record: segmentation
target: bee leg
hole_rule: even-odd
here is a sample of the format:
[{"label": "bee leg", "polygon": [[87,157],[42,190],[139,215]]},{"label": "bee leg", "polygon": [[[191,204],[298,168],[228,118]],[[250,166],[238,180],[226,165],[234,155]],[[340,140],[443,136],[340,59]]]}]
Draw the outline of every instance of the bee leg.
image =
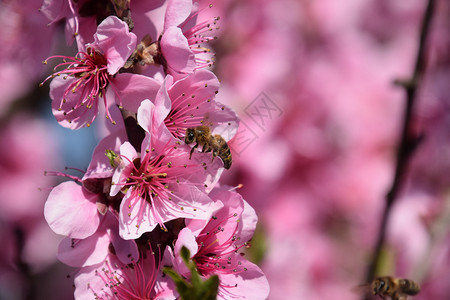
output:
[{"label": "bee leg", "polygon": [[198,143],[191,149],[189,159],[191,159],[193,152],[198,146]]},{"label": "bee leg", "polygon": [[206,143],[203,147],[202,153],[203,152],[211,152],[211,146],[207,144]]},{"label": "bee leg", "polygon": [[214,159],[218,154],[218,150],[216,149],[215,148],[212,152],[213,156],[212,154],[212,162]]}]

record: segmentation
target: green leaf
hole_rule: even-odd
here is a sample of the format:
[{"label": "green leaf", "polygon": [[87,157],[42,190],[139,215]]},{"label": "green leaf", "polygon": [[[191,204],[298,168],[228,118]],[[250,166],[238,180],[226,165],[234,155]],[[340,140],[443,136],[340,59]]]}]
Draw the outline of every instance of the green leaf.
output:
[{"label": "green leaf", "polygon": [[206,280],[204,281],[202,286],[203,290],[201,290],[198,298],[196,299],[215,300],[217,297],[218,290],[219,284],[219,278],[217,275],[213,275]]},{"label": "green leaf", "polygon": [[185,264],[189,266],[190,260],[190,251],[187,247],[183,246],[182,247],[180,251],[180,255],[183,260],[185,263]]},{"label": "green leaf", "polygon": [[163,267],[163,272],[170,277],[171,277],[174,282],[176,286],[177,290],[182,298],[183,299],[189,299],[184,297],[188,296],[191,288],[189,283],[180,275],[173,270],[172,268],[168,267]]},{"label": "green leaf", "polygon": [[180,255],[186,265],[189,269],[191,273],[190,283],[183,277],[172,269],[173,268],[165,267],[163,270],[164,273],[170,277],[171,277],[175,284],[178,292],[182,300],[213,300],[217,298],[218,289],[219,283],[219,277],[216,275],[214,275],[205,280],[201,276],[198,271],[194,262],[190,258],[190,253],[189,249],[183,246],[180,251]]}]

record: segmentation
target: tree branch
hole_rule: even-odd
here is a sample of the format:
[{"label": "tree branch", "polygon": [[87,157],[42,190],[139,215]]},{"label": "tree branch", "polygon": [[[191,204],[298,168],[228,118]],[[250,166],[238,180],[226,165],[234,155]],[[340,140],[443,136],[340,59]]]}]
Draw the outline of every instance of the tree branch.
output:
[{"label": "tree branch", "polygon": [[421,140],[421,136],[415,136],[411,131],[411,127],[412,113],[415,101],[416,92],[419,84],[424,72],[425,66],[425,53],[426,41],[430,26],[435,5],[435,0],[429,0],[427,6],[423,19],[421,28],[419,46],[414,70],[412,76],[409,80],[396,80],[395,83],[404,87],[406,91],[406,104],[403,119],[403,125],[400,142],[397,153],[397,159],[394,178],[392,185],[386,196],[386,205],[381,220],[378,238],[376,243],[373,257],[366,274],[366,283],[374,279],[377,266],[379,265],[382,247],[385,241],[387,225],[391,209],[401,189],[404,177],[412,154]]}]

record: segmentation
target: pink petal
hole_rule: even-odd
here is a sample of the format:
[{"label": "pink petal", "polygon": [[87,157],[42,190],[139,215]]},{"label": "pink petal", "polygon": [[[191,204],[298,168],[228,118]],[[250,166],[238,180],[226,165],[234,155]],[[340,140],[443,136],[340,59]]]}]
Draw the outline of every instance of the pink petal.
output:
[{"label": "pink petal", "polygon": [[113,246],[118,259],[123,263],[127,264],[138,261],[139,257],[139,252],[135,240],[126,240],[122,239],[119,235],[119,231],[116,224],[116,226],[110,230],[110,236],[111,242]]},{"label": "pink petal", "polygon": [[169,113],[170,112],[172,103],[167,90],[170,85],[171,87],[172,81],[173,83],[173,78],[171,75],[167,75],[165,79],[163,84],[158,92],[154,103],[157,108],[155,115],[158,120],[162,120],[163,121]]},{"label": "pink petal", "polygon": [[262,299],[267,299],[270,289],[267,279],[259,267],[252,263],[241,258],[241,263],[240,268],[244,268],[248,269],[237,274],[223,274],[219,273],[220,285],[225,286],[223,294],[220,288],[218,298],[225,299],[235,299],[235,297],[242,299],[255,299],[253,300]]},{"label": "pink petal", "polygon": [[133,112],[137,112],[138,108],[143,100],[148,99],[155,99],[157,93],[161,85],[161,84],[152,78],[145,76],[137,74],[121,73],[117,74],[115,78],[111,79],[111,88],[116,92],[115,96],[115,100],[116,104],[122,106],[127,110]]},{"label": "pink petal", "polygon": [[[111,279],[109,278],[105,278],[99,275],[106,271],[107,272],[116,272],[117,276],[120,276],[124,267],[115,255],[108,255],[105,260],[98,264],[81,268],[75,275],[74,278],[75,291],[74,293],[75,299],[80,300],[86,300],[99,299],[99,295],[101,297],[100,299],[107,299],[103,291],[107,293],[111,294],[111,290],[109,290],[104,280],[109,283]],[[97,295],[94,295],[95,292]]]},{"label": "pink petal", "polygon": [[183,245],[184,246],[188,248],[190,252],[191,258],[198,252],[198,245],[195,237],[191,230],[188,228],[183,228],[179,233],[174,248],[175,255],[178,256],[180,255],[180,251]]},{"label": "pink petal", "polygon": [[114,170],[115,169],[111,166],[109,158],[105,154],[105,150],[110,150],[117,151],[122,143],[124,138],[117,134],[111,134],[101,140],[94,150],[92,158],[88,168],[83,178],[83,181],[92,178],[105,178],[112,177]]},{"label": "pink petal", "polygon": [[184,93],[188,95],[194,94],[196,98],[207,99],[212,99],[216,93],[219,89],[220,83],[218,79],[214,73],[208,70],[200,69],[182,79],[175,81],[169,90],[169,94],[178,96]]},{"label": "pink petal", "polygon": [[151,133],[152,132],[152,128],[155,128],[154,122],[159,120],[155,120],[154,114],[155,112],[155,105],[149,100],[143,100],[137,111],[137,119],[138,123],[147,133]]},{"label": "pink petal", "polygon": [[159,272],[156,278],[155,287],[154,286],[155,294],[154,299],[157,300],[174,300],[179,298],[174,282],[169,277],[164,275],[160,272]]},{"label": "pink petal", "polygon": [[193,182],[204,182],[204,189],[207,193],[211,191],[217,183],[221,176],[224,170],[223,163],[220,158],[216,157],[212,159],[213,158],[211,153],[203,153],[195,151],[194,152],[191,160],[196,162],[200,165],[203,165],[207,167],[206,170],[202,168],[201,170],[195,173],[192,173],[188,179]]},{"label": "pink petal", "polygon": [[44,0],[41,9],[40,7],[40,12],[42,12],[48,19],[52,21],[52,23],[60,20],[70,14],[71,14],[70,8],[67,1]]},{"label": "pink petal", "polygon": [[215,109],[209,113],[209,119],[213,125],[212,126],[212,134],[218,134],[224,138],[227,142],[231,140],[236,134],[239,126],[239,120],[236,114],[233,110],[217,101],[216,104]]},{"label": "pink petal", "polygon": [[51,229],[58,234],[64,235],[70,238],[82,239],[92,235],[97,229],[99,225],[101,216],[97,211],[96,201],[100,199],[97,194],[93,194],[74,182],[70,181],[62,183],[54,188],[50,193],[44,209],[44,215]]},{"label": "pink petal", "polygon": [[119,215],[119,234],[122,238],[126,240],[135,239],[139,238],[143,233],[147,232],[151,232],[158,224],[158,222],[153,221],[154,217],[151,210],[151,206],[148,202],[141,198],[137,200],[133,199],[130,201],[139,201],[129,209],[127,200],[130,199],[131,190],[129,190],[125,196],[121,203]]},{"label": "pink petal", "polygon": [[127,177],[121,174],[128,169],[133,167],[132,161],[138,156],[136,151],[132,145],[128,142],[124,142],[120,147],[121,164],[115,169],[112,179],[112,183],[114,183],[111,187],[110,196],[115,196],[122,189]]},{"label": "pink petal", "polygon": [[98,292],[105,288],[105,283],[100,276],[97,275],[98,270],[107,265],[103,262],[100,263],[92,266],[84,267],[77,272],[74,276],[74,283],[75,289],[74,294],[74,298],[78,300],[88,300],[95,299],[94,291]]},{"label": "pink petal", "polygon": [[192,4],[192,0],[169,0],[167,6],[164,22],[164,31],[166,31],[169,27],[176,26],[180,25],[182,23],[188,18],[191,13],[193,5]]},{"label": "pink petal", "polygon": [[[75,38],[79,51],[86,51],[86,44],[93,42],[94,38],[93,37],[97,28],[97,21],[95,17],[91,17],[83,18],[82,22],[80,22],[80,18],[77,14],[77,16],[70,16],[66,18],[66,40],[68,45],[72,44],[77,27],[78,27],[78,33]],[[75,25],[77,21],[78,25]]]},{"label": "pink petal", "polygon": [[195,236],[198,236],[208,223],[212,216],[216,214],[219,210],[223,208],[224,204],[220,201],[215,201],[211,206],[208,217],[204,220],[195,219],[191,219],[185,220],[186,226],[187,227],[192,231]]},{"label": "pink petal", "polygon": [[[100,263],[106,258],[110,250],[112,231],[116,230],[118,224],[118,220],[112,213],[108,212],[103,219],[97,231],[92,235],[85,239],[77,240],[67,238],[61,241],[57,255],[58,259],[69,266],[80,267],[88,266]],[[124,248],[116,238],[114,238],[114,243],[119,246],[118,248],[119,252],[125,249],[132,249],[129,253],[133,255],[133,245]]]},{"label": "pink petal", "polygon": [[157,1],[130,1],[130,8],[131,12],[140,12],[138,13],[133,13],[132,18],[134,25],[133,33],[135,33],[139,42],[145,35],[149,34],[150,36],[155,38],[159,36],[162,31],[164,23],[164,13],[167,7],[160,7],[166,4],[166,1],[162,0]]},{"label": "pink petal", "polygon": [[[233,192],[228,191],[226,186],[219,189],[215,189],[210,193],[210,197],[215,201],[219,200],[224,204],[223,208],[215,214],[217,220],[211,220],[204,230],[211,231],[219,222],[222,229],[225,234],[217,234],[217,240],[219,244],[225,244],[230,237],[235,235],[240,237],[239,227],[241,223],[247,221],[241,218],[244,207],[244,202],[240,194]],[[248,240],[240,239],[241,245]],[[238,223],[237,221],[241,221]]]},{"label": "pink petal", "polygon": [[195,62],[195,57],[194,53],[190,50],[187,39],[183,34],[180,28],[176,27],[169,27],[163,34],[160,42],[161,48],[162,53],[167,62],[169,69],[170,73],[192,73],[196,67]]},{"label": "pink petal", "polygon": [[166,112],[168,111],[161,107],[157,107],[149,100],[144,100],[138,110],[137,119],[139,124],[147,133],[143,142],[141,146],[141,153],[145,153],[146,149],[154,148],[160,150],[157,146],[152,144],[152,140],[158,140],[162,146],[166,145],[172,138],[171,134],[165,126],[164,119],[167,115]]},{"label": "pink petal", "polygon": [[243,199],[244,205],[244,209],[241,216],[241,221],[239,225],[239,237],[240,235],[242,241],[249,241],[252,237],[254,233],[258,220],[258,218],[254,209],[244,200]]},{"label": "pink petal", "polygon": [[100,25],[98,26],[96,34],[94,36],[94,41],[91,45],[95,48],[98,48],[102,50],[108,62],[108,73],[113,76],[125,63],[128,58],[135,49],[137,37],[129,31],[128,25],[115,16],[110,16],[102,21]]},{"label": "pink petal", "polygon": [[[61,126],[75,130],[86,126],[89,122],[90,125],[94,120],[98,112],[98,105],[94,105],[90,110],[84,104],[83,106],[77,105],[81,102],[79,89],[76,93],[72,93],[71,91],[64,97],[64,92],[70,84],[76,80],[75,78],[71,77],[65,79],[59,76],[53,79],[50,84],[50,96],[52,100],[52,111],[56,119]],[[65,103],[61,103],[65,98]],[[71,109],[75,107],[75,110]]]},{"label": "pink petal", "polygon": [[[221,107],[218,107],[213,100],[217,91],[219,90],[219,81],[215,75],[211,71],[200,69],[182,79],[176,81],[171,85],[169,85],[170,81],[166,80],[167,93],[173,104],[172,106],[191,104],[197,108],[189,113],[201,118],[207,118],[208,126],[214,127],[216,125],[212,122],[219,118],[215,117],[213,119],[211,114],[216,110],[222,111]],[[187,97],[189,101],[179,100],[183,98],[186,99]],[[225,118],[221,120],[232,121]],[[219,116],[223,113],[219,112]],[[167,76],[168,79],[172,77]],[[183,93],[186,97],[183,97]]]},{"label": "pink petal", "polygon": [[67,238],[63,239],[60,244],[58,249],[57,258],[63,263],[73,267],[77,267],[90,266],[102,262],[108,254],[108,249],[110,242],[109,236],[104,232],[97,233],[85,239],[79,240],[75,240],[75,244],[72,244],[73,239]]},{"label": "pink petal", "polygon": [[119,218],[120,236],[125,239],[135,239],[141,236],[143,233],[152,231],[158,225],[177,218],[200,219],[206,219],[209,214],[211,203],[211,199],[203,192],[194,186],[181,182],[177,185],[168,188],[175,193],[171,193],[172,201],[163,200],[160,196],[152,198],[152,204],[141,198],[132,198],[130,189],[127,193],[121,203]]}]

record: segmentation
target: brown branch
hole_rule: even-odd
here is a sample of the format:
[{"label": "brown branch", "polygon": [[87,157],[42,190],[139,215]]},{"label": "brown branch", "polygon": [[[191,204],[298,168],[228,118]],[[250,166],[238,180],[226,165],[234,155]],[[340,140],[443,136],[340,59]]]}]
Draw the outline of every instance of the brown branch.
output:
[{"label": "brown branch", "polygon": [[415,67],[412,77],[408,80],[396,80],[395,83],[404,87],[406,91],[406,104],[404,113],[403,126],[400,143],[397,153],[397,159],[394,179],[391,187],[386,196],[386,204],[381,220],[378,238],[376,243],[373,257],[366,274],[366,282],[370,282],[375,276],[376,268],[379,264],[381,256],[381,251],[385,240],[387,225],[391,209],[402,187],[403,179],[407,169],[410,158],[420,141],[421,137],[412,135],[411,128],[412,113],[417,89],[424,72],[425,66],[425,51],[426,41],[435,5],[435,0],[429,0],[427,6],[422,23],[419,45]]},{"label": "brown branch", "polygon": [[141,146],[142,141],[143,141],[145,136],[145,132],[143,128],[138,124],[137,119],[136,113],[133,113],[127,110],[122,107],[118,107],[121,112],[123,118],[128,140],[132,146],[136,149],[136,151],[140,152]]}]

